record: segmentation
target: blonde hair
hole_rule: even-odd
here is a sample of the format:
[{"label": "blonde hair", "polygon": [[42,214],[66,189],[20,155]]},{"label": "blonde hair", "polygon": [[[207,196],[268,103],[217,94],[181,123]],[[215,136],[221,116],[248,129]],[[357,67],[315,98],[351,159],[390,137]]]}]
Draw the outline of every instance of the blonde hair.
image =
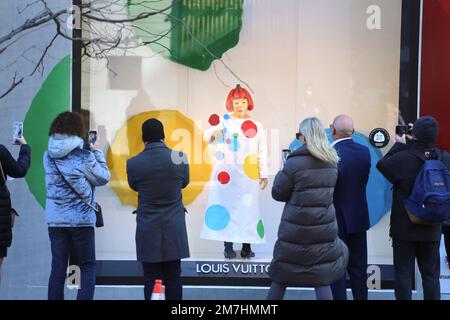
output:
[{"label": "blonde hair", "polygon": [[304,136],[307,148],[312,155],[316,158],[328,163],[333,164],[337,164],[340,160],[338,155],[336,151],[330,144],[326,136],[324,131],[323,126],[319,119],[312,117],[313,118],[308,118],[302,121],[300,125],[300,133]]}]

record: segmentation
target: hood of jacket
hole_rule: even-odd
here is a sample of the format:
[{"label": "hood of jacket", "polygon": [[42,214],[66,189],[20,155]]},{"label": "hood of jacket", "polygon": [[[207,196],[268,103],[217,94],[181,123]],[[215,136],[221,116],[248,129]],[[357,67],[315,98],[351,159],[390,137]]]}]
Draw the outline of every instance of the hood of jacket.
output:
[{"label": "hood of jacket", "polygon": [[75,149],[79,148],[83,148],[84,144],[83,139],[77,136],[72,136],[60,134],[55,134],[50,137],[48,145],[48,155],[52,158],[57,159],[62,158],[66,156]]}]

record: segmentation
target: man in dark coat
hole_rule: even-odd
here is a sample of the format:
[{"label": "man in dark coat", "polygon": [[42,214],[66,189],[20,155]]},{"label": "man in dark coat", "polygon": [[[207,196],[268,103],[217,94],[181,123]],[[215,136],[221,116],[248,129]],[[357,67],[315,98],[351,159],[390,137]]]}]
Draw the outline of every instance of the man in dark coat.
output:
[{"label": "man in dark coat", "polygon": [[0,145],[0,161],[1,165],[0,180],[0,271],[4,259],[7,255],[7,248],[10,247],[12,240],[12,226],[15,216],[12,218],[11,211],[11,201],[10,194],[6,185],[8,176],[16,178],[20,178],[25,176],[30,166],[31,156],[31,147],[26,143],[25,138],[22,137],[16,141],[21,145],[18,161],[15,160],[5,146]]},{"label": "man in dark coat", "polygon": [[[370,225],[366,191],[370,170],[371,162],[370,153],[368,148],[355,142],[352,138],[354,131],[354,127],[352,119],[346,115],[339,115],[333,122],[331,127],[334,143],[332,144],[335,148],[340,158],[338,165],[338,177],[334,193],[334,204],[339,230],[339,236],[346,244],[349,249],[349,262],[347,268],[354,300],[367,300],[368,296],[367,281],[367,231]],[[334,300],[346,300],[346,275],[331,286]]]},{"label": "man in dark coat", "polygon": [[395,276],[395,294],[397,299],[410,300],[412,289],[416,258],[422,278],[424,299],[440,300],[440,285],[439,281],[440,271],[440,260],[439,249],[441,234],[441,225],[425,225],[413,224],[406,213],[404,202],[411,192],[416,178],[424,163],[423,159],[436,159],[440,157],[443,163],[450,169],[450,157],[448,153],[437,149],[435,143],[438,133],[438,122],[432,117],[426,116],[418,119],[414,124],[411,139],[407,139],[405,135],[401,137],[396,136],[396,142],[390,151],[377,164],[377,168],[393,185],[393,203],[391,213],[390,237],[393,241],[393,252]]},{"label": "man in dark coat", "polygon": [[145,121],[142,127],[142,137],[145,144],[145,150],[127,161],[127,170],[129,186],[138,193],[136,241],[137,259],[143,264],[145,282],[144,295],[147,300],[151,298],[153,285],[156,279],[161,279],[166,287],[166,299],[171,300],[182,300],[181,259],[189,257],[189,250],[185,219],[185,209],[182,202],[182,194],[181,190],[189,184],[189,168],[186,154],[170,150],[164,143],[164,131],[162,123],[155,119]]}]

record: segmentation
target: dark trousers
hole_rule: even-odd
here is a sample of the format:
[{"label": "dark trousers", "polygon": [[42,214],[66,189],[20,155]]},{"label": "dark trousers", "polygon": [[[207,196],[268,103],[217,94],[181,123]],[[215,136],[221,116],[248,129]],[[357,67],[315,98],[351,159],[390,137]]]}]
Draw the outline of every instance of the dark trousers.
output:
[{"label": "dark trousers", "polygon": [[[367,275],[367,236],[366,232],[359,232],[361,233],[349,234],[341,234],[340,237],[348,247],[349,251],[349,260],[347,268],[347,272],[350,280],[350,284],[354,300],[368,300]],[[331,285],[334,300],[347,300],[346,287],[347,289],[347,278],[345,273],[343,277]]]},{"label": "dark trousers", "polygon": [[163,285],[165,286],[165,296],[167,300],[182,300],[182,293],[181,270],[181,264],[180,260],[175,260],[158,263],[142,263],[143,267],[144,275],[144,296],[145,300],[150,300],[152,293],[155,280],[159,279],[163,281]]},{"label": "dark trousers", "polygon": [[417,259],[418,266],[422,277],[422,283],[425,300],[440,300],[440,284],[439,280],[440,272],[440,266],[439,241],[435,242],[416,242],[393,240],[393,250],[395,281],[395,294],[397,300],[411,300],[412,288],[414,279],[415,259]]},{"label": "dark trousers", "polygon": [[52,260],[52,267],[48,287],[48,300],[64,300],[64,289],[70,252],[73,250],[77,257],[77,261],[80,272],[80,286],[77,296],[77,300],[92,300],[94,296],[96,277],[95,237],[95,232],[93,227],[71,227],[67,228],[49,227],[49,236],[51,244]]},{"label": "dark trousers", "polygon": [[[271,286],[268,293],[267,300],[283,300],[287,287],[286,285],[274,282],[272,282]],[[333,298],[330,286],[324,286],[320,287],[315,287],[316,300],[332,300]]]}]

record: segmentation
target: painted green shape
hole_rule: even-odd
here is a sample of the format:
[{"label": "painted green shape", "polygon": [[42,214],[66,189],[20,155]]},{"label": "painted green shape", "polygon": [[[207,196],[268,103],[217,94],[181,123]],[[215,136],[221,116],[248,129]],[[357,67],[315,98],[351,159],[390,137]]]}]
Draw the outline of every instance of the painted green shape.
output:
[{"label": "painted green shape", "polygon": [[45,174],[43,166],[43,155],[47,149],[49,136],[48,134],[51,123],[59,113],[70,110],[70,60],[70,55],[67,55],[55,66],[43,83],[42,86],[34,98],[24,120],[24,134],[28,143],[32,147],[31,165],[30,169],[25,179],[31,192],[42,207],[45,208],[46,191],[45,184]]},{"label": "painted green shape", "polygon": [[168,8],[165,13],[159,13],[133,23],[135,31],[144,43],[150,46],[152,50],[173,61],[200,70],[207,70],[215,59],[220,59],[225,52],[237,45],[242,24],[243,6],[243,0],[165,0],[145,3],[141,0],[128,0],[128,10],[129,16],[134,16]]},{"label": "painted green shape", "polygon": [[263,239],[265,234],[264,224],[263,223],[262,219],[260,219],[257,225],[257,232],[260,238]]}]

